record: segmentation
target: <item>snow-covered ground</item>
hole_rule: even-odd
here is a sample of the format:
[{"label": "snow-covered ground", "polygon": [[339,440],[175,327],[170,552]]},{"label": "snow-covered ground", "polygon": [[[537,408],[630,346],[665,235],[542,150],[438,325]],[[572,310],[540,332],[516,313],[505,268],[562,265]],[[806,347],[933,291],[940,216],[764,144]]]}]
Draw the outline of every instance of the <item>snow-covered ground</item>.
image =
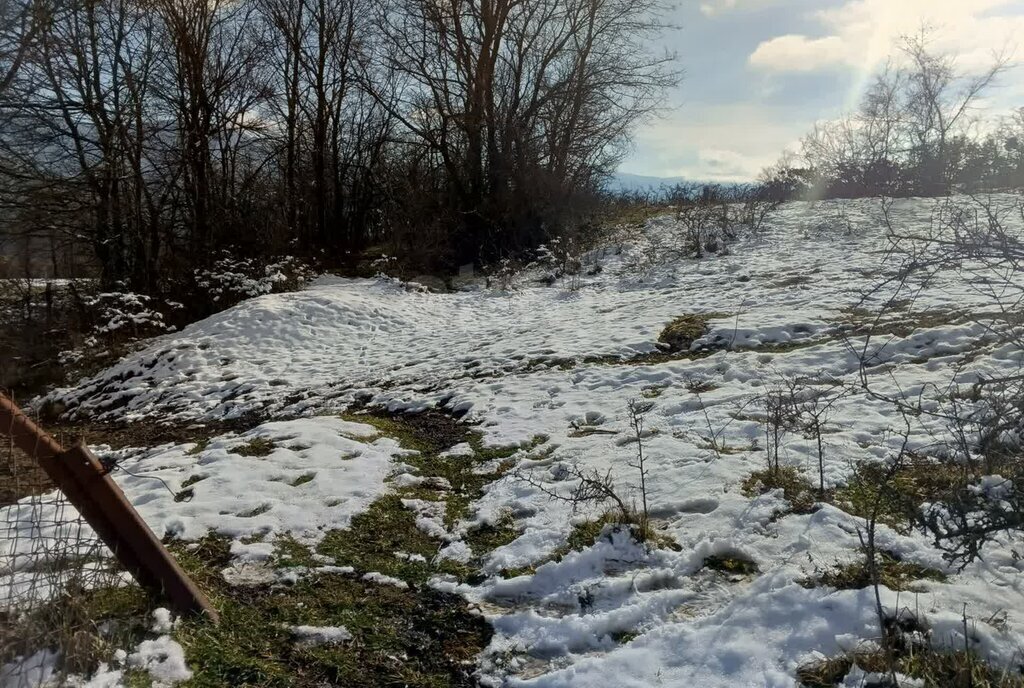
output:
[{"label": "snow-covered ground", "polygon": [[[321,278],[303,292],[260,296],[158,340],[108,370],[56,395],[70,414],[120,420],[158,417],[184,423],[262,411],[281,419],[197,448],[185,445],[124,452],[124,467],[164,478],[176,491],[193,475],[191,500],[179,501],[152,479],[118,478],[155,532],[196,539],[210,527],[234,537],[239,557],[259,558],[261,543],[242,545],[246,535],[289,532],[310,543],[325,529],[340,527],[390,487],[385,478],[403,470],[399,445],[365,427],[326,415],[355,401],[411,411],[440,406],[478,424],[487,444],[504,445],[546,435],[544,459],[523,459],[518,470],[492,484],[474,510],[476,520],[513,515],[520,537],[488,555],[486,573],[537,565],[535,574],[506,579],[495,574],[477,587],[436,580],[481,605],[497,632],[481,663],[484,679],[496,685],[565,686],[793,686],[796,666],[817,656],[833,656],[877,635],[873,592],[800,586],[817,570],[858,558],[860,520],[828,504],[810,514],[778,516],[787,507],[780,490],[754,498],[741,494],[740,483],[765,463],[764,429],[752,400],[787,376],[800,375],[831,386],[858,382],[860,340],[847,338],[853,306],[877,310],[890,293],[861,297],[898,267],[884,261],[886,245],[877,201],[785,205],[762,234],[731,246],[729,255],[693,260],[652,261],[652,240],[671,229],[672,217],[659,218],[584,260],[589,276],[544,287],[529,270],[507,291],[482,288],[445,295],[412,289],[393,281]],[[1018,369],[1022,352],[995,341],[983,315],[993,309],[989,296],[952,274],[940,275],[899,315],[907,330],[871,342],[873,386],[915,397],[958,380]],[[927,619],[937,641],[963,647],[961,612],[967,604],[972,647],[996,663],[1010,664],[1024,647],[1024,577],[1012,542],[1002,539],[985,550],[985,558],[957,574],[922,534],[903,535],[882,526],[878,544],[903,559],[946,572],[948,582],[924,582],[919,593],[881,591],[884,606],[910,608]],[[635,497],[634,447],[629,443],[628,401],[646,397],[648,501],[657,528],[677,542],[681,551],[647,548],[613,532],[590,548],[547,562],[579,519],[595,517],[545,493],[567,490],[566,465],[610,471],[622,491]],[[859,462],[885,459],[899,446],[902,421],[890,405],[863,393],[837,400],[825,433],[825,485],[843,484]],[[674,317],[708,313],[711,331],[693,346],[715,351],[689,359],[611,363],[655,351],[659,333]],[[818,481],[815,442],[794,432],[785,438],[782,461]],[[933,223],[934,201],[898,201],[892,211],[896,227],[926,230]],[[710,555],[740,555],[757,563],[759,573],[730,579],[701,568]],[[255,464],[227,451],[258,436],[274,439],[275,450]],[[915,425],[911,446],[929,447],[945,429],[924,419]],[[1007,610],[1005,623],[985,624]]]}]

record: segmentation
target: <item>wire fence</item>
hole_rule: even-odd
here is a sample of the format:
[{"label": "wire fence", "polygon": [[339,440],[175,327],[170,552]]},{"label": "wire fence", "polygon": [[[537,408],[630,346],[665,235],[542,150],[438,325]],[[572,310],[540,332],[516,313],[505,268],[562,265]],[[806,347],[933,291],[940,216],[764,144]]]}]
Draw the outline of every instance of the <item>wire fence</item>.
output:
[{"label": "wire fence", "polygon": [[83,670],[102,645],[102,631],[83,603],[83,596],[95,591],[134,583],[62,490],[58,489],[40,465],[50,447],[37,442],[38,451],[29,454],[15,444],[14,416],[10,417],[0,431],[2,446],[0,450],[0,686],[23,687],[62,684],[68,676]]},{"label": "wire fence", "polygon": [[178,614],[200,614],[216,624],[219,614],[143,520],[109,474],[109,470],[81,443],[65,449],[4,395],[0,393],[0,437],[4,437],[0,458],[0,671],[0,688],[64,684],[67,677],[97,668],[131,637],[139,620],[130,616],[131,603],[121,616],[109,614],[112,604],[103,605],[104,596],[124,602],[132,598],[122,591],[146,592],[145,603],[133,606],[144,615],[147,603],[160,599]]}]

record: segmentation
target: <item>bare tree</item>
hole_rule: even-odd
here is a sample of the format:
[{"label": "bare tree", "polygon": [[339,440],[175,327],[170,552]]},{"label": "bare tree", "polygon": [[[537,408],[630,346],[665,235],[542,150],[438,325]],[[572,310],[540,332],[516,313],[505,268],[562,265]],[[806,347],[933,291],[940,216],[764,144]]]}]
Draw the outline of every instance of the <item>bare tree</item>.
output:
[{"label": "bare tree", "polygon": [[544,239],[545,225],[558,222],[559,201],[589,187],[620,158],[630,126],[652,111],[661,89],[675,80],[667,57],[650,54],[646,40],[659,28],[656,0],[456,0],[427,4],[405,0],[394,0],[382,7],[383,59],[394,77],[397,99],[379,98],[410,135],[410,143],[424,150],[417,158],[435,165],[444,178],[439,192],[449,197],[452,209],[461,219],[463,238],[459,261],[478,257],[480,248],[491,254]]},{"label": "bare tree", "polygon": [[125,279],[138,288],[154,287],[160,240],[156,217],[159,212],[159,191],[153,186],[159,165],[146,156],[156,134],[146,109],[152,105],[152,80],[156,67],[153,37],[155,29],[153,17],[128,0],[97,0],[58,6],[41,30],[22,66],[16,87],[21,96],[9,111],[10,127],[0,141],[8,165],[5,171],[14,194],[11,200],[25,219],[45,208],[46,223],[21,222],[28,232],[47,226],[74,237],[87,236],[102,268],[102,276],[107,286]]},{"label": "bare tree", "polygon": [[980,98],[990,89],[1010,64],[1006,53],[996,53],[987,68],[974,72],[964,72],[957,67],[955,54],[935,50],[932,29],[924,26],[919,33],[901,38],[897,45],[898,57],[885,65],[868,88],[856,112],[835,120],[819,123],[802,141],[802,154],[808,166],[815,170],[819,195],[845,197],[883,194],[896,195],[942,195],[951,192],[970,163],[969,157],[982,154],[993,160],[1001,155],[996,147],[983,152],[972,141]]},{"label": "bare tree", "polygon": [[930,192],[936,190],[947,192],[951,189],[953,174],[951,169],[950,148],[951,139],[956,133],[966,130],[973,122],[973,111],[978,99],[1007,68],[1009,61],[1005,54],[997,54],[990,65],[980,73],[966,74],[957,70],[954,56],[935,52],[931,48],[931,31],[924,27],[917,35],[904,37],[901,49],[912,65],[904,75],[907,86],[903,108],[909,135],[914,143],[914,155],[921,170],[923,191]]},{"label": "bare tree", "polygon": [[21,67],[33,48],[44,24],[46,15],[52,9],[41,0],[0,0],[0,100],[13,83]]}]

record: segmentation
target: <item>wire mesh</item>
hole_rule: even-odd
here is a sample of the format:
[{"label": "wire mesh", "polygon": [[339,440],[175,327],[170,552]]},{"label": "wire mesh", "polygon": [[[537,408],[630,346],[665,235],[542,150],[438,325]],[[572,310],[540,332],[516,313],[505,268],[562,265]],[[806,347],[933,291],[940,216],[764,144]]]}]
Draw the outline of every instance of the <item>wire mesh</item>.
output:
[{"label": "wire mesh", "polygon": [[35,456],[30,456],[13,444],[12,428],[0,427],[0,573],[0,686],[15,688],[63,684],[69,676],[88,669],[102,643],[103,631],[82,600],[93,591],[124,585],[131,580],[68,499],[50,480]]}]

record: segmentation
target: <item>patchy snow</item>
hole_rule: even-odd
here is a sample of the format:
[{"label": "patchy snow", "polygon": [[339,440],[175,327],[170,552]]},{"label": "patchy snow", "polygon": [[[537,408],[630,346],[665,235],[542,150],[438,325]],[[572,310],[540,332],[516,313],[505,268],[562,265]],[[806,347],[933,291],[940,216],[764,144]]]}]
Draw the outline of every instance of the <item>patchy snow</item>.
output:
[{"label": "patchy snow", "polygon": [[404,589],[409,587],[408,583],[400,579],[377,572],[367,572],[361,578],[363,580],[381,585],[388,585]]},{"label": "patchy snow", "polygon": [[191,678],[192,672],[187,668],[183,648],[167,634],[154,639],[142,641],[135,650],[127,656],[126,664],[130,667],[146,670],[150,674],[155,688],[160,688],[164,686],[171,686]]},{"label": "patchy snow", "polygon": [[16,657],[10,661],[0,666],[0,684],[6,688],[33,688],[50,684],[57,674],[58,653],[49,649],[42,649],[27,657]]},{"label": "patchy snow", "polygon": [[171,613],[168,609],[160,607],[153,611],[153,622],[150,631],[159,634],[167,634],[171,632],[177,624],[177,620],[173,618]]},{"label": "patchy snow", "polygon": [[292,632],[300,643],[305,646],[332,645],[351,640],[352,636],[350,632],[343,626],[330,627],[322,626],[299,625],[291,627]]},{"label": "patchy snow", "polygon": [[[471,509],[473,522],[492,522],[511,513],[519,538],[485,556],[486,582],[473,586],[436,581],[479,604],[496,631],[481,661],[484,679],[495,685],[566,686],[792,686],[800,663],[849,650],[877,635],[872,593],[801,586],[817,571],[858,557],[860,520],[829,504],[808,515],[784,515],[788,505],[780,490],[751,498],[740,493],[741,482],[765,464],[764,407],[756,400],[788,376],[803,375],[812,389],[849,391],[835,402],[826,425],[823,477],[826,488],[845,483],[858,462],[883,460],[900,446],[902,421],[889,404],[852,389],[858,386],[861,354],[872,363],[867,375],[878,392],[901,390],[929,405],[935,390],[1019,370],[1023,352],[994,338],[992,296],[952,271],[938,274],[887,320],[893,332],[866,340],[858,334],[857,306],[877,310],[891,295],[883,290],[860,298],[897,268],[888,262],[877,201],[787,204],[762,235],[733,245],[729,255],[697,260],[660,260],[658,245],[675,220],[661,217],[584,260],[604,268],[572,284],[539,285],[529,270],[508,280],[508,289],[436,294],[384,280],[319,279],[303,292],[260,296],[153,342],[100,374],[56,395],[74,415],[120,420],[237,418],[255,410],[294,420],[265,423],[244,434],[220,437],[193,454],[184,445],[118,453],[127,469],[167,480],[176,491],[193,475],[192,498],[176,501],[157,481],[114,474],[156,533],[195,539],[211,528],[232,537],[234,555],[253,563],[268,556],[272,535],[286,532],[312,543],[327,529],[342,527],[388,488],[420,481],[401,466],[402,449],[371,429],[325,415],[357,401],[403,411],[442,407],[477,423],[489,447],[548,437],[540,451],[493,484]],[[1024,644],[1024,619],[1009,615],[1004,624],[986,624],[1000,612],[1024,607],[1019,544],[1004,536],[985,549],[985,559],[953,572],[926,537],[879,528],[878,545],[910,561],[948,573],[947,582],[924,582],[920,593],[880,592],[886,608],[910,608],[925,618],[937,642],[963,647],[962,608],[976,621],[966,642],[981,655],[1004,666],[1016,660]],[[623,531],[607,530],[593,547],[549,561],[578,521],[599,514],[549,497],[571,491],[570,465],[606,472],[630,498],[637,498],[627,403],[646,396],[654,405],[645,417],[649,502],[656,530],[679,545],[679,551],[638,546]],[[687,360],[624,360],[658,351],[657,336],[673,317],[706,313],[710,326]],[[466,523],[445,527],[443,503],[406,499],[420,529],[444,542],[440,556],[467,560]],[[784,438],[780,460],[818,483],[815,441],[793,432]],[[891,214],[897,227],[925,230],[933,224],[935,201],[897,200]],[[760,572],[732,577],[702,568],[707,556],[742,556],[756,563]],[[923,451],[948,431],[938,420],[916,419],[909,446]],[[258,437],[275,445],[267,456],[244,456],[232,451]],[[498,572],[530,566],[534,573],[504,580]],[[979,489],[1000,490],[995,475]]]}]

